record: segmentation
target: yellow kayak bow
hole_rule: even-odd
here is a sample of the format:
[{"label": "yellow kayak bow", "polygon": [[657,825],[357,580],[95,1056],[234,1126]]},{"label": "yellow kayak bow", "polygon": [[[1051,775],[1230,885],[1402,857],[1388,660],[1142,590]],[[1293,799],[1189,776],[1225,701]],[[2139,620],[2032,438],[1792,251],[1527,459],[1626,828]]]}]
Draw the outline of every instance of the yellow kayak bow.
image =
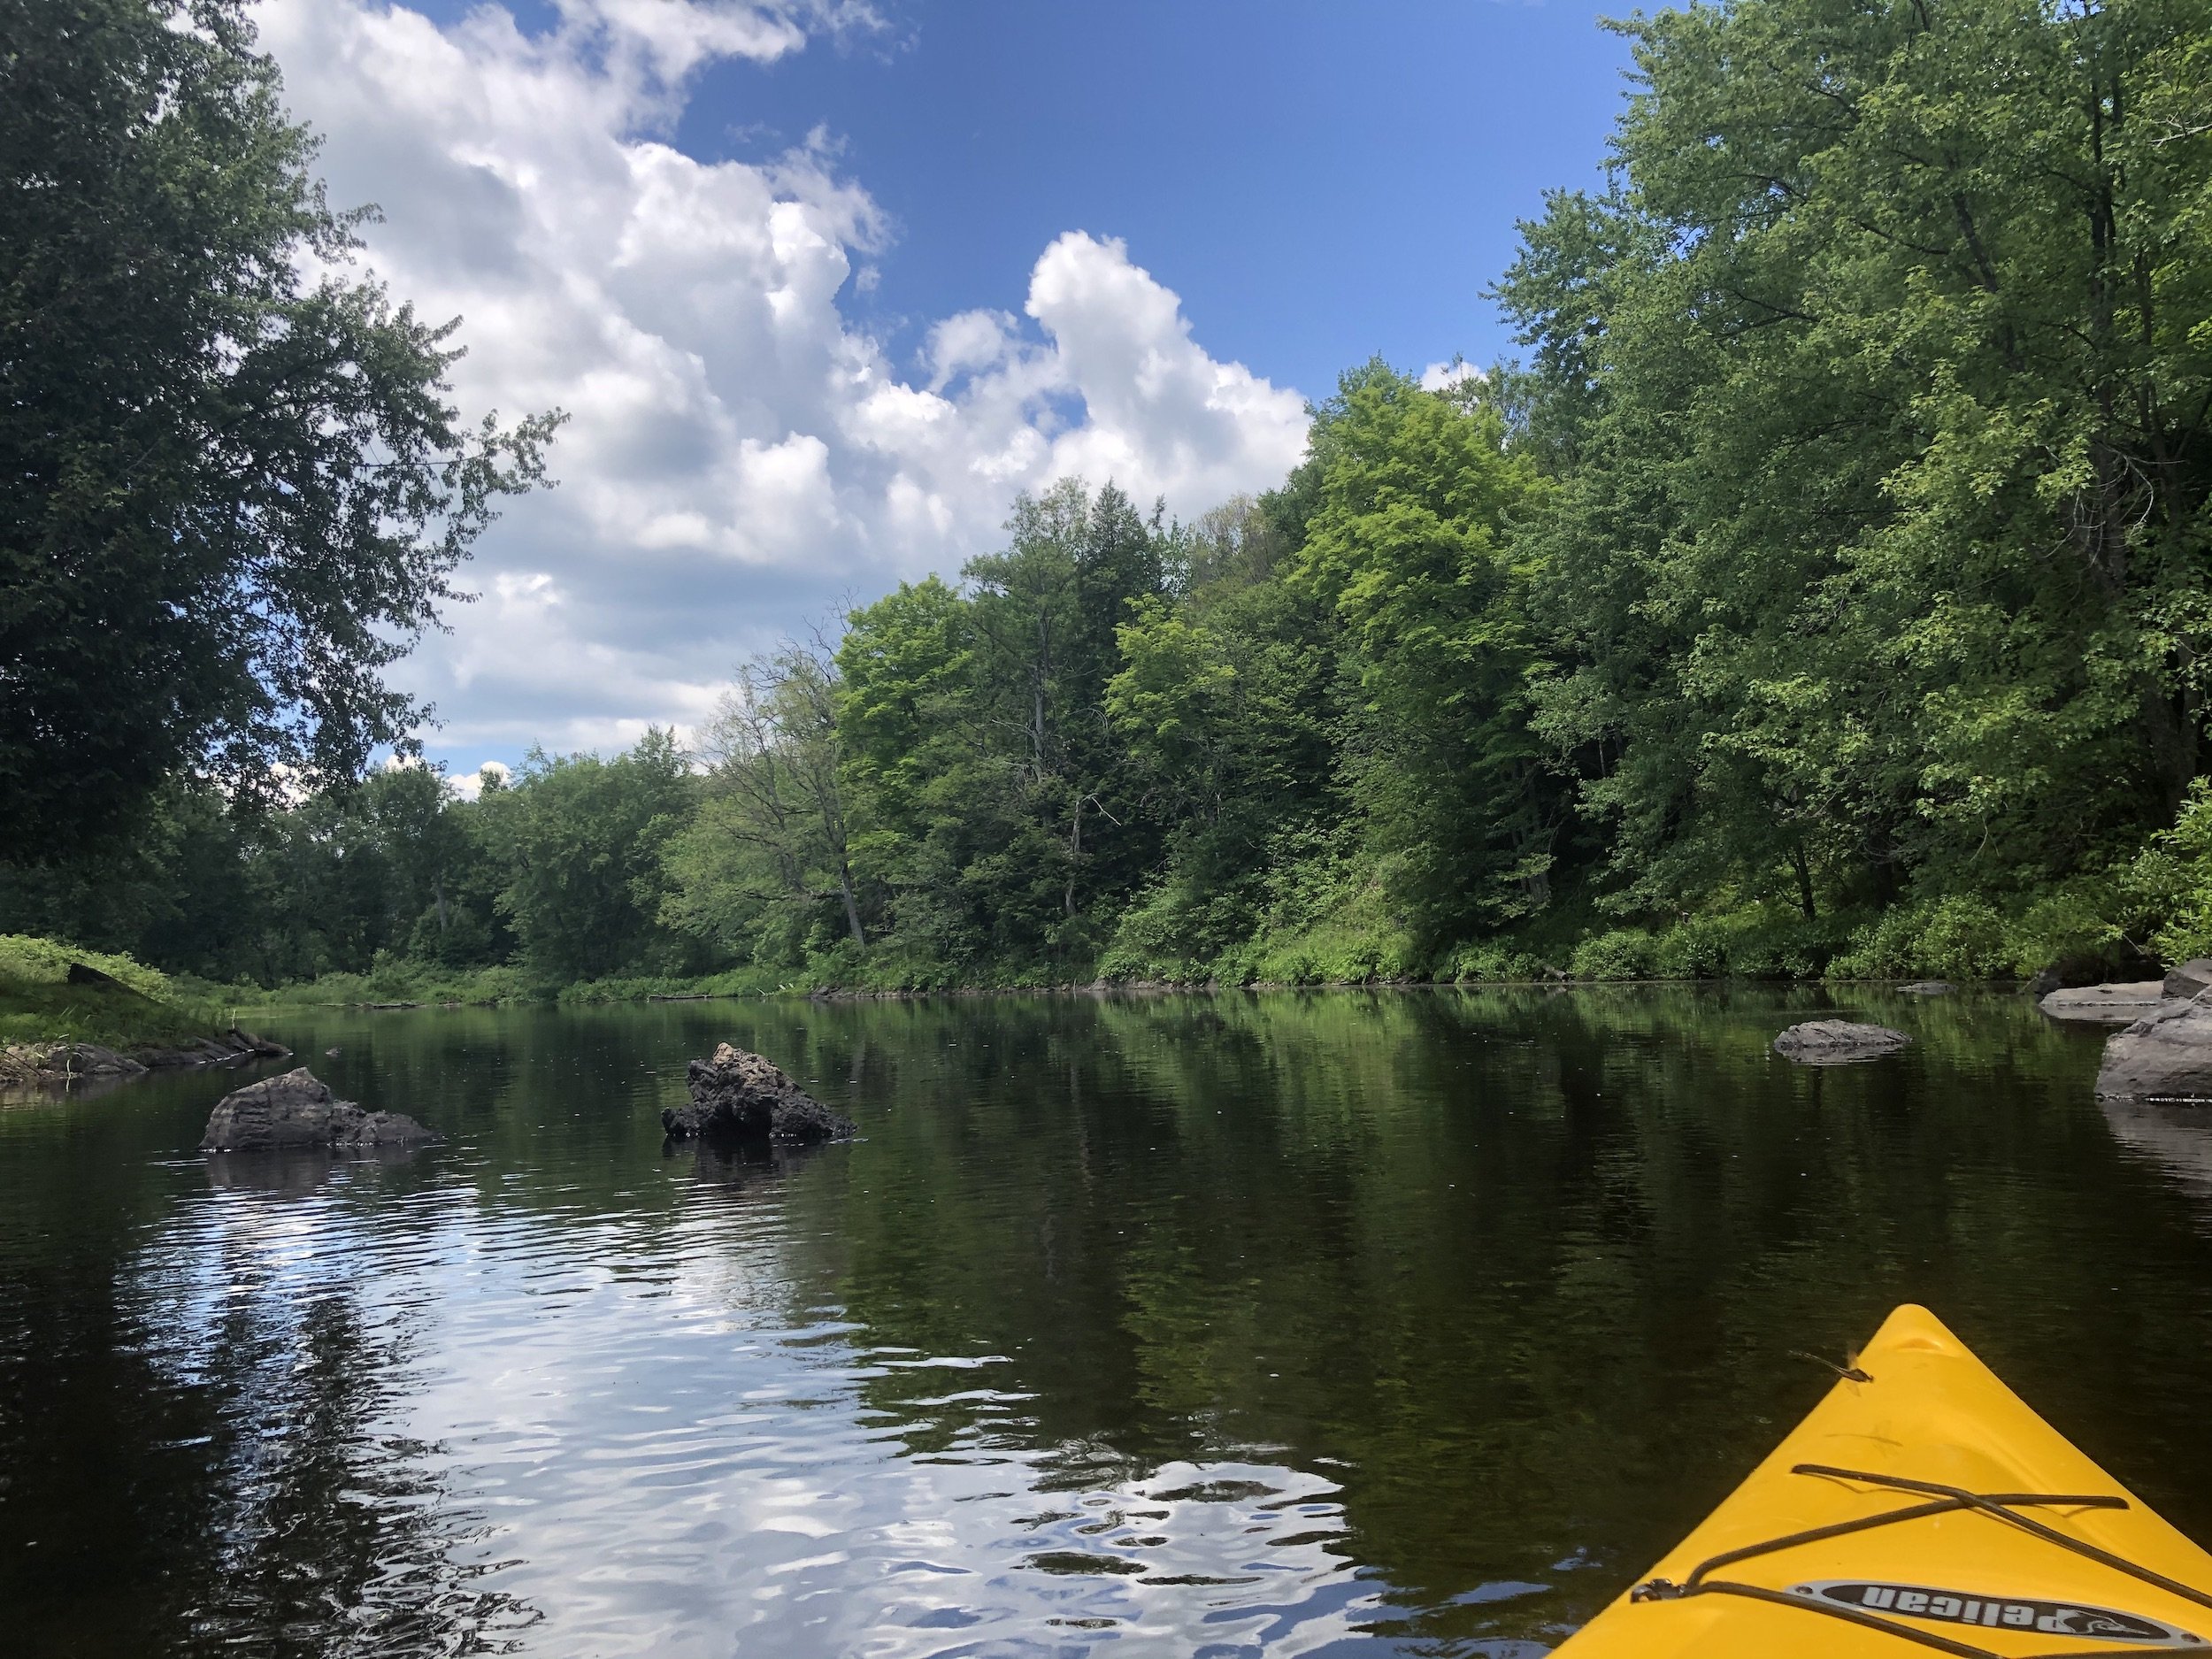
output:
[{"label": "yellow kayak bow", "polygon": [[1562,1646],[1564,1659],[1903,1659],[1932,1650],[1972,1659],[2026,1659],[2027,1655],[2212,1655],[2212,1558],[2138,1501],[2031,1409],[1927,1310],[1905,1304],[1886,1319],[1852,1371],[1712,1514],[1641,1580]]}]

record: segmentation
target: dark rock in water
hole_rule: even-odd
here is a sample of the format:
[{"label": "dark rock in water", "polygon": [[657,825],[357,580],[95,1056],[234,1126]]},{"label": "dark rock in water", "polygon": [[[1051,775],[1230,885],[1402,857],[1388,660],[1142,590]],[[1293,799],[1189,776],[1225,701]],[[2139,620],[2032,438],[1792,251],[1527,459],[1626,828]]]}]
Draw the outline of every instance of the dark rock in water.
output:
[{"label": "dark rock in water", "polygon": [[2126,1025],[2142,1018],[2155,1010],[2165,998],[2162,981],[2147,981],[2101,984],[2055,990],[2039,999],[2038,1009],[2050,1018],[2075,1023]]},{"label": "dark rock in water", "polygon": [[856,1126],[801,1090],[780,1069],[761,1056],[723,1043],[710,1060],[691,1060],[687,1068],[688,1103],[662,1111],[664,1131],[672,1137],[810,1141],[848,1137]]},{"label": "dark rock in water", "polygon": [[2185,1102],[2212,1101],[2212,1006],[2203,1000],[2171,1001],[2108,1038],[2095,1086],[2099,1099]]},{"label": "dark rock in water", "polygon": [[1955,992],[1956,987],[1950,982],[1939,980],[1923,980],[1905,984],[1898,987],[1902,994],[1930,997],[1950,995]]},{"label": "dark rock in water", "polygon": [[2212,987],[2212,958],[2195,958],[2178,964],[2166,973],[2162,981],[2163,995],[2169,998],[2190,999]]},{"label": "dark rock in water", "polygon": [[441,1139],[419,1123],[402,1114],[368,1111],[353,1102],[334,1099],[327,1087],[303,1067],[243,1087],[219,1101],[209,1121],[201,1149],[209,1152],[315,1148],[361,1150],[425,1144]]},{"label": "dark rock in water", "polygon": [[1798,1064],[1818,1065],[1849,1064],[1873,1060],[1897,1052],[1909,1045],[1911,1039],[1904,1033],[1876,1024],[1832,1019],[1804,1022],[1788,1028],[1772,1041],[1775,1052]]},{"label": "dark rock in water", "polygon": [[2035,974],[2027,986],[2027,993],[2032,998],[2039,999],[2052,992],[2062,987],[2063,980],[2055,969],[2047,968]]}]

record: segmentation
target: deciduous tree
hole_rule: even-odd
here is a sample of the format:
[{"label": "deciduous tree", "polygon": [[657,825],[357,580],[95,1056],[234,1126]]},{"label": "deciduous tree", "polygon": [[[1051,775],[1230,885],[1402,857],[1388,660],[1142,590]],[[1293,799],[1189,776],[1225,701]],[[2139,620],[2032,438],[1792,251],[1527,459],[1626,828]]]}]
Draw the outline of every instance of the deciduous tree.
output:
[{"label": "deciduous tree", "polygon": [[218,779],[234,798],[270,798],[280,766],[293,786],[360,775],[376,746],[405,740],[426,711],[381,674],[458,595],[451,577],[503,495],[536,483],[556,416],[467,428],[445,398],[455,326],[424,321],[351,265],[357,215],[333,211],[311,170],[313,142],[282,110],[276,66],[257,51],[242,0],[0,0],[0,785],[10,815],[0,857],[56,856],[127,824],[164,780],[188,770]]}]

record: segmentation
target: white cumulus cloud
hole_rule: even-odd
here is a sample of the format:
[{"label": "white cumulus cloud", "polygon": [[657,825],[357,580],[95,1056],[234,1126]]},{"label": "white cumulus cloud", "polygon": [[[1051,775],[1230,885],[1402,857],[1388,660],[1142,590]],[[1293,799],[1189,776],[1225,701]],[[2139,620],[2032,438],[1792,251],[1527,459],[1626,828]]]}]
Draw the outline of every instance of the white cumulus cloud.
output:
[{"label": "white cumulus cloud", "polygon": [[824,30],[872,27],[874,14],[855,4],[707,4],[703,0],[558,0],[555,27],[534,35],[492,5],[445,29],[405,7],[357,0],[264,0],[257,14],[295,112],[324,136],[320,165],[338,204],[378,203],[384,219],[365,229],[366,265],[427,316],[465,318],[454,384],[465,412],[568,410],[552,463],[560,487],[518,503],[480,545],[468,580],[481,592],[405,668],[444,717],[434,749],[603,746],[630,741],[650,721],[691,724],[710,709],[736,657],[834,604],[992,548],[1014,494],[1073,472],[1192,516],[1225,496],[1276,482],[1303,450],[1302,397],[1204,351],[1174,295],[1113,238],[1071,230],[1040,252],[1022,318],[981,309],[938,321],[910,373],[840,310],[840,294],[888,239],[883,213],[820,137],[771,162],[700,161],[668,142],[690,73],[717,58],[774,62]]},{"label": "white cumulus cloud", "polygon": [[449,772],[449,777],[456,793],[463,799],[472,801],[479,798],[488,781],[495,780],[503,785],[511,777],[511,771],[504,763],[495,760],[486,760],[472,770]]},{"label": "white cumulus cloud", "polygon": [[1421,373],[1418,383],[1423,388],[1433,391],[1446,391],[1470,380],[1482,380],[1485,377],[1483,372],[1459,356],[1449,360],[1429,364]]}]

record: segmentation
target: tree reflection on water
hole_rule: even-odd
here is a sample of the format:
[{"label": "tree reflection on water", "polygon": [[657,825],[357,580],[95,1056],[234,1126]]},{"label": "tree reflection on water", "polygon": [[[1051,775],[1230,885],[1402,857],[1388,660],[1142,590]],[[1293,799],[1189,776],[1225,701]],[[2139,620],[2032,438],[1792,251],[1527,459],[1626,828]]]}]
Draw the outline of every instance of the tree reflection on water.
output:
[{"label": "tree reflection on water", "polygon": [[[2187,1531],[2212,1532],[2212,1452],[2195,1428],[2212,1353],[2212,1198],[2199,1118],[2101,1113],[2088,1093],[2097,1050],[2007,998],[1839,998],[1916,1036],[1899,1059],[1825,1072],[1790,1068],[1766,1044],[1820,994],[1717,989],[1010,998],[319,1017],[282,1034],[303,1052],[342,1045],[329,1081],[368,1105],[414,1111],[452,1140],[410,1160],[205,1161],[187,1156],[217,1084],[168,1079],[108,1098],[0,1113],[0,1596],[36,1652],[709,1653],[1260,1652],[1350,1644],[1421,1655],[1533,1654],[1593,1612],[1701,1516],[1826,1386],[1793,1351],[1843,1352],[1900,1299],[1929,1302],[2051,1418]],[[855,1143],[772,1154],[663,1143],[657,1112],[681,1091],[683,1060],[726,1040],[765,1052],[862,1126]]]}]

